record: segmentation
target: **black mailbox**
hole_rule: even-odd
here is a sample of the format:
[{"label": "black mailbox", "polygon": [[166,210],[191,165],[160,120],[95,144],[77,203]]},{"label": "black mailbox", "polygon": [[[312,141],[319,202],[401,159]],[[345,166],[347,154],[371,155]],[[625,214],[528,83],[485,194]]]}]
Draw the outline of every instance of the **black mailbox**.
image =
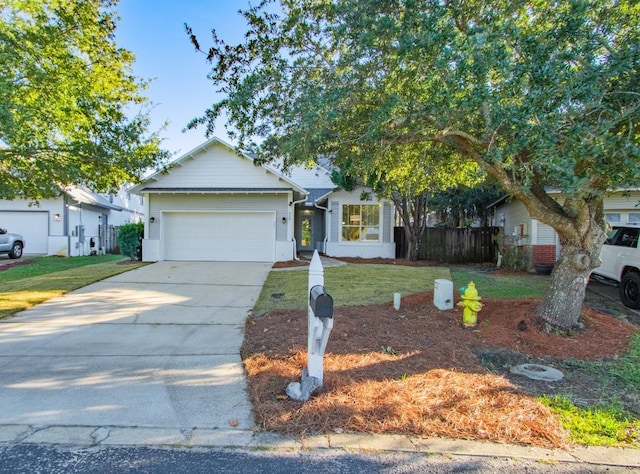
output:
[{"label": "black mailbox", "polygon": [[309,300],[311,308],[314,313],[315,317],[322,318],[333,318],[333,299],[326,291],[324,287],[320,285],[316,285],[310,289],[310,298]]}]

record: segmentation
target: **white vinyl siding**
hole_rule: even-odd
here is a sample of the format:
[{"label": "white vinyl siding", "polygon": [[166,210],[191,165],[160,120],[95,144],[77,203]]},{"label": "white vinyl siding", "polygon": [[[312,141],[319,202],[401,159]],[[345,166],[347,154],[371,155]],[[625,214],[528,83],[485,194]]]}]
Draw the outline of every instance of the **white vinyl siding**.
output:
[{"label": "white vinyl siding", "polygon": [[240,156],[221,144],[214,144],[207,150],[191,159],[187,158],[171,169],[168,174],[159,176],[155,182],[148,183],[146,187],[151,188],[235,188],[239,187],[246,188],[272,188],[276,187],[286,189],[292,188],[290,184],[280,180],[272,173],[261,167],[257,167],[250,159]]}]

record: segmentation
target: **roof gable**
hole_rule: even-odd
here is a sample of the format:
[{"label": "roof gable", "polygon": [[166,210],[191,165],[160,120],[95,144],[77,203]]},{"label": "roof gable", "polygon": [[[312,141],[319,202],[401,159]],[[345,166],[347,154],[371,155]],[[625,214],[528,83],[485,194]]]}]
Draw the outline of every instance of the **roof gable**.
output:
[{"label": "roof gable", "polygon": [[243,190],[293,190],[304,194],[304,190],[289,179],[263,166],[256,166],[251,158],[245,155],[238,154],[232,147],[218,139],[214,138],[181,157],[170,165],[168,169],[158,172],[132,188],[131,192],[137,193],[159,191],[205,191],[220,190],[224,191]]}]

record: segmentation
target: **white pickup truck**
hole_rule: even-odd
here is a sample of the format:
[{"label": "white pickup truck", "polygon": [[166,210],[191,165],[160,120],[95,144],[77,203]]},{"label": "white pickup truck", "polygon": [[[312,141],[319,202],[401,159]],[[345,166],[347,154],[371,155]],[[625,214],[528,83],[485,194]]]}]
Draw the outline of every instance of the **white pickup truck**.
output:
[{"label": "white pickup truck", "polygon": [[16,259],[22,256],[25,243],[24,239],[21,235],[17,234],[8,233],[6,229],[0,228],[0,254],[6,253],[12,259]]},{"label": "white pickup truck", "polygon": [[640,309],[640,249],[638,245],[640,234],[640,226],[627,225],[613,228],[602,248],[601,257],[602,262],[601,266],[593,270],[592,276],[597,279],[604,278],[609,281],[618,282],[620,298],[625,306],[635,309]]}]

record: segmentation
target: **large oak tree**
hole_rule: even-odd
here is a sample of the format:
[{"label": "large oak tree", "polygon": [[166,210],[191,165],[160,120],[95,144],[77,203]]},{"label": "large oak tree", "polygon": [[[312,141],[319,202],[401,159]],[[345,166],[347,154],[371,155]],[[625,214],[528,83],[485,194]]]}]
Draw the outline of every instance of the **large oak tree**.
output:
[{"label": "large oak tree", "polygon": [[[602,211],[603,197],[614,188],[637,185],[640,177],[638,118],[640,114],[640,4],[635,0],[494,0],[367,0],[267,0],[243,13],[249,26],[242,44],[227,44],[213,32],[213,43],[206,53],[213,66],[209,77],[228,95],[191,124],[206,124],[210,133],[215,119],[224,111],[241,148],[256,148],[263,160],[281,156],[290,161],[307,160],[319,154],[331,157],[336,164],[358,161],[364,167],[383,157],[403,156],[388,151],[408,146],[441,147],[445,160],[453,153],[475,163],[528,208],[532,217],[555,228],[563,248],[539,314],[551,325],[568,328],[578,325],[588,275],[599,263],[599,253],[607,231]],[[566,197],[558,202],[547,193],[552,186]],[[191,35],[197,49],[199,40]]]},{"label": "large oak tree", "polygon": [[114,190],[126,181],[134,181],[147,169],[164,161],[167,155],[161,150],[159,136],[149,132],[148,101],[140,94],[146,84],[132,75],[133,54],[117,47],[114,36],[116,25],[115,0],[2,0],[0,8],[0,199],[23,198],[33,200],[54,196],[68,185],[80,184],[99,191]]}]

